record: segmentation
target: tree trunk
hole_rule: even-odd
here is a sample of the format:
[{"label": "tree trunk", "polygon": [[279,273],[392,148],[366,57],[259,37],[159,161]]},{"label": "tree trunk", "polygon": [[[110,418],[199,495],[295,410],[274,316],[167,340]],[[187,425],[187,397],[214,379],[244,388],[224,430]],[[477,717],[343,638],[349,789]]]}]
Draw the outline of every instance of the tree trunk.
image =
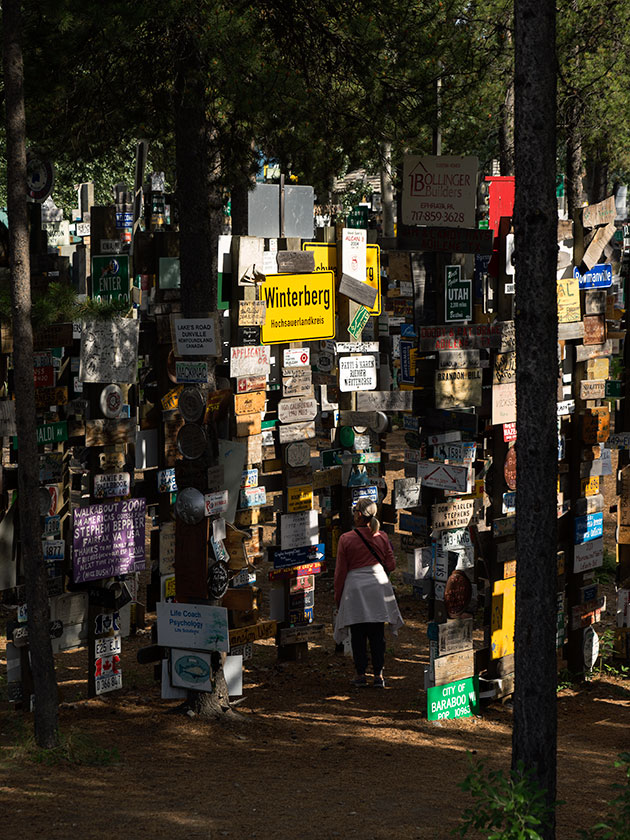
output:
[{"label": "tree trunk", "polygon": [[381,144],[381,163],[380,172],[382,213],[383,221],[382,236],[386,238],[393,238],[395,234],[394,231],[394,193],[392,177],[391,151],[392,147],[391,142],[386,141]]},{"label": "tree trunk", "polygon": [[567,214],[569,219],[574,219],[576,214],[582,206],[582,195],[583,191],[582,182],[582,171],[583,167],[582,158],[582,145],[579,127],[574,123],[575,127],[569,129],[569,134],[566,145],[566,188]]},{"label": "tree trunk", "polygon": [[[522,761],[546,793],[547,803],[553,804],[556,794],[557,699],[556,695],[557,485],[557,317],[556,272],[557,247],[556,158],[556,67],[553,60],[541,61],[541,56],[555,56],[555,3],[551,0],[515,0],[515,168],[516,194],[514,215],[516,270],[517,412],[517,441],[518,483],[516,517],[517,550],[513,751],[513,769]],[[541,835],[547,840],[555,839],[555,814]]]},{"label": "tree trunk", "polygon": [[586,162],[587,184],[587,191],[589,204],[597,203],[605,199],[608,194],[608,162],[601,159],[598,152],[595,157],[588,157]]},{"label": "tree trunk", "polygon": [[52,748],[58,744],[58,708],[56,676],[49,632],[49,608],[47,588],[47,574],[41,549],[41,525],[39,515],[39,471],[36,432],[36,411],[34,394],[29,245],[26,192],[25,120],[21,39],[21,12],[19,0],[5,0],[3,7],[3,63],[6,109],[8,203],[12,312],[13,356],[19,453],[18,476],[18,503],[23,572],[25,577],[30,657],[34,691],[34,724],[36,743],[43,748]]},{"label": "tree trunk", "polygon": [[503,104],[501,108],[501,120],[499,132],[500,158],[500,172],[501,176],[510,176],[514,174],[514,84],[511,77],[508,86]]},{"label": "tree trunk", "polygon": [[[175,89],[175,119],[177,194],[178,198],[182,308],[184,317],[202,316],[217,311],[217,274],[218,238],[221,232],[223,209],[223,197],[220,183],[221,165],[216,135],[208,121],[208,75],[195,33],[199,22],[183,21],[179,53],[182,57],[177,69]],[[229,699],[223,671],[224,654],[213,654],[213,693],[189,691],[186,707],[203,717],[219,717],[229,710]],[[216,389],[215,359],[208,359],[208,380],[212,390]],[[210,603],[207,590],[198,593],[198,603]],[[213,430],[206,426],[210,439]],[[197,487],[202,493],[206,487]]]}]

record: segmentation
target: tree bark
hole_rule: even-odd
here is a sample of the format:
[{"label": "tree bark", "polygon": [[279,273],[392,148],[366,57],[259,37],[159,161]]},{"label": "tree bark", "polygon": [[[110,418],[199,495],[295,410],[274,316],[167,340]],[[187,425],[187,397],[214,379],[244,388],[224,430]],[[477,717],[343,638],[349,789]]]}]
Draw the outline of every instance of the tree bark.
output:
[{"label": "tree bark", "polygon": [[[556,696],[557,482],[557,309],[556,276],[557,243],[556,160],[556,82],[555,49],[555,3],[551,0],[515,0],[515,168],[516,194],[514,215],[516,270],[517,413],[517,444],[518,480],[516,522],[517,546],[514,718],[512,763],[515,770],[520,760],[546,792],[547,803],[552,806],[556,796],[557,701]],[[555,838],[555,814],[543,831],[544,840]]]},{"label": "tree bark", "polygon": [[382,235],[386,238],[394,238],[394,192],[392,178],[391,152],[392,146],[391,142],[386,141],[381,144],[381,165],[380,169],[381,197],[383,224]]},{"label": "tree bark", "polygon": [[47,575],[41,547],[41,528],[38,499],[39,479],[33,370],[33,335],[31,321],[30,266],[26,190],[25,118],[21,37],[21,10],[19,0],[5,0],[3,7],[3,60],[6,112],[8,203],[12,311],[13,357],[19,453],[18,476],[18,503],[23,572],[25,576],[30,656],[34,690],[34,726],[36,742],[42,748],[52,748],[58,744],[58,708],[56,676],[49,632],[49,608],[47,588]]},{"label": "tree bark", "polygon": [[[220,180],[221,164],[216,133],[209,121],[210,104],[207,90],[211,83],[196,33],[201,31],[199,22],[183,20],[179,50],[181,58],[177,68],[175,88],[175,127],[182,308],[184,317],[202,316],[217,311],[217,285],[218,238],[221,232],[223,212],[223,198]],[[230,710],[228,693],[223,670],[224,654],[213,654],[213,693],[189,691],[186,707],[202,717],[218,718]],[[211,391],[216,389],[215,359],[208,359],[208,379]],[[196,603],[210,603],[207,589],[197,594]],[[206,426],[210,438],[213,431]],[[206,487],[197,487],[202,493]]]},{"label": "tree bark", "polygon": [[576,214],[582,205],[582,171],[583,167],[582,158],[582,145],[579,127],[575,124],[575,128],[570,128],[566,146],[566,186],[567,214],[569,219],[574,219]]},{"label": "tree bark", "polygon": [[514,174],[514,84],[512,79],[510,79],[502,107],[501,108],[501,122],[499,132],[500,158],[500,170],[501,176],[510,176]]}]

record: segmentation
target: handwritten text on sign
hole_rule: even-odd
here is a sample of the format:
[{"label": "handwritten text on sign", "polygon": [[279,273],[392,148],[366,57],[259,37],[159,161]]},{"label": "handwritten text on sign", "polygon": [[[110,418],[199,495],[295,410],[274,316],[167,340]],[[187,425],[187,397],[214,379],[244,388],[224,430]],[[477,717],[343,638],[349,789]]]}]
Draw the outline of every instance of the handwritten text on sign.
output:
[{"label": "handwritten text on sign", "polygon": [[92,505],[74,510],[73,549],[74,583],[98,580],[116,575],[142,571],[145,567],[145,525],[146,499],[131,499],[121,502]]}]

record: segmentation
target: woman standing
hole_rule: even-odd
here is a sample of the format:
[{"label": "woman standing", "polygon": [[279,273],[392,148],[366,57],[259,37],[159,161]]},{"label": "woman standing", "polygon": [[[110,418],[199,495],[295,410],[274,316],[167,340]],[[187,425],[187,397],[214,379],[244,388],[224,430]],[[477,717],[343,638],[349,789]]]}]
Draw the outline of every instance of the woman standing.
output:
[{"label": "woman standing", "polygon": [[357,675],[351,684],[358,687],[367,686],[366,672],[368,664],[367,644],[369,640],[374,677],[374,687],[385,687],[383,672],[385,649],[384,623],[388,621],[392,633],[396,635],[403,622],[388,575],[396,566],[392,547],[387,535],[380,531],[380,523],[376,517],[377,505],[369,499],[361,498],[355,506],[353,515],[355,527],[352,531],[344,534],[339,538],[334,581],[336,602],[339,607],[333,637],[338,644],[342,643],[350,631],[353,656]]}]

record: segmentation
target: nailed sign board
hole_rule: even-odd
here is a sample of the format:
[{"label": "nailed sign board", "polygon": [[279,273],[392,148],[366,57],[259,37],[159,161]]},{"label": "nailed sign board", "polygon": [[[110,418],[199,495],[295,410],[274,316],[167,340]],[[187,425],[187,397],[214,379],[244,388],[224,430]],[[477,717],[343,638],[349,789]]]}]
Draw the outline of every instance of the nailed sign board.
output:
[{"label": "nailed sign board", "polygon": [[315,422],[313,421],[290,423],[279,427],[278,432],[279,443],[283,444],[292,442],[312,439],[316,437]]},{"label": "nailed sign board", "polygon": [[461,265],[451,265],[445,267],[445,319],[446,323],[461,321],[468,321],[472,319],[472,281],[468,279],[461,279]]},{"label": "nailed sign board", "polygon": [[313,420],[317,416],[318,408],[317,399],[281,399],[278,404],[278,418],[282,424],[298,423]]},{"label": "nailed sign board", "polygon": [[227,608],[216,606],[158,602],[156,606],[158,643],[165,647],[222,651],[227,652],[229,648],[228,613]]},{"label": "nailed sign board", "polygon": [[266,315],[266,306],[264,301],[260,300],[255,300],[247,301],[243,300],[239,301],[238,326],[260,326],[265,323]]},{"label": "nailed sign board", "polygon": [[122,255],[114,257],[93,256],[91,261],[92,297],[99,301],[110,301],[114,300],[129,301],[129,255]]},{"label": "nailed sign board", "polygon": [[173,318],[173,323],[177,356],[218,356],[221,352],[220,330],[218,319],[216,315],[203,319]]},{"label": "nailed sign board", "polygon": [[[344,273],[339,284],[339,292],[365,308],[369,315],[369,309],[373,308],[376,300],[376,290],[364,282]],[[351,334],[355,333],[354,329]]]},{"label": "nailed sign board", "polygon": [[402,223],[410,225],[423,225],[432,224],[444,227],[471,228],[475,227],[475,218],[478,162],[476,157],[436,156],[424,156],[405,155],[403,163],[403,214]]},{"label": "nailed sign board", "polygon": [[450,683],[429,687],[427,691],[427,720],[437,720],[470,717],[478,712],[478,677],[459,679]]},{"label": "nailed sign board", "polygon": [[612,265],[608,264],[595,264],[589,271],[582,275],[577,267],[574,268],[574,276],[579,282],[579,290],[608,288],[612,286],[612,277],[613,279]]},{"label": "nailed sign board", "polygon": [[466,493],[469,487],[470,468],[466,465],[445,464],[440,462],[428,461],[422,461],[417,464],[417,477],[421,479],[423,485],[427,487],[459,492]]},{"label": "nailed sign board", "polygon": [[375,390],[377,383],[377,375],[376,358],[372,355],[364,355],[362,356],[349,356],[340,358],[338,363],[339,373],[339,387],[342,392],[363,391]]},{"label": "nailed sign board", "polygon": [[146,500],[137,498],[114,503],[97,504],[74,509],[73,542],[73,563],[75,583],[97,580],[117,575],[141,571],[145,569],[145,528]]},{"label": "nailed sign board", "polygon": [[574,573],[578,573],[603,566],[604,552],[603,536],[574,546],[574,558],[573,569]]},{"label": "nailed sign board", "polygon": [[299,567],[314,563],[324,558],[325,554],[325,545],[322,543],[318,543],[307,546],[299,547],[287,550],[277,551],[273,551],[273,561],[274,569],[279,569]]},{"label": "nailed sign board", "polygon": [[334,343],[337,354],[352,353],[375,353],[379,352],[379,342],[373,341],[339,342],[340,341]]},{"label": "nailed sign board", "polygon": [[310,366],[310,348],[291,348],[283,350],[283,367],[288,368],[296,368]]},{"label": "nailed sign board", "polygon": [[[366,250],[366,274],[365,283],[377,291],[374,307],[368,310],[368,315],[381,315],[380,262],[380,246],[368,243]],[[329,271],[336,273],[337,269],[337,244],[314,242],[302,242],[302,250],[313,251],[315,259],[315,272]]]},{"label": "nailed sign board", "polygon": [[560,324],[575,322],[580,321],[581,317],[579,281],[576,277],[557,279],[557,298],[558,320]]},{"label": "nailed sign board", "polygon": [[438,369],[443,370],[466,368],[480,368],[480,350],[447,350],[445,351],[440,351],[438,355]]},{"label": "nailed sign board", "polygon": [[431,512],[431,520],[433,530],[464,528],[477,522],[480,511],[482,507],[480,500],[474,499],[467,499],[463,500],[456,500],[432,505]]},{"label": "nailed sign board", "polygon": [[318,544],[319,531],[318,526],[318,512],[314,510],[304,511],[305,512],[280,514],[281,550],[285,550]]},{"label": "nailed sign board", "polygon": [[498,425],[516,422],[516,383],[507,383],[509,384],[495,385],[492,386],[492,425]]},{"label": "nailed sign board", "polygon": [[435,407],[439,409],[447,409],[466,406],[480,406],[482,402],[482,377],[481,368],[444,369],[435,371]]},{"label": "nailed sign board", "polygon": [[474,673],[474,653],[472,649],[438,657],[434,660],[435,682],[437,687],[438,686],[472,677]]},{"label": "nailed sign board", "polygon": [[311,455],[310,450],[310,445],[305,441],[297,441],[287,445],[285,452],[285,459],[287,464],[292,467],[310,466],[310,459]]},{"label": "nailed sign board", "polygon": [[395,479],[392,493],[393,505],[396,510],[403,509],[409,509],[417,507],[421,504],[421,483],[414,478],[403,478],[401,479]]},{"label": "nailed sign board", "polygon": [[580,400],[605,399],[605,380],[582,380],[580,383]]},{"label": "nailed sign board", "polygon": [[283,274],[267,275],[261,289],[266,306],[266,322],[261,328],[261,340],[264,345],[296,341],[307,341],[321,339],[332,339],[335,335],[335,289],[334,274],[330,272],[316,272],[301,274]]},{"label": "nailed sign board", "polygon": [[[365,286],[366,270],[366,259],[367,231],[359,228],[343,228],[341,240],[341,278],[346,275],[360,282]],[[366,305],[373,305],[373,302]],[[361,304],[365,301],[359,301]]]},{"label": "nailed sign board", "polygon": [[427,352],[492,348],[504,348],[503,353],[515,348],[511,346],[505,346],[508,335],[513,332],[513,322],[495,322],[491,324],[470,324],[427,326],[420,327],[419,348],[420,352]]},{"label": "nailed sign board", "polygon": [[610,222],[604,227],[599,228],[596,232],[586,251],[583,256],[583,262],[590,271],[595,266],[600,258],[605,247],[615,235],[616,227],[614,222]]},{"label": "nailed sign board", "polygon": [[248,414],[265,411],[266,393],[263,391],[250,392],[252,393],[238,394],[234,395],[234,411],[236,415]]},{"label": "nailed sign board", "polygon": [[128,496],[130,492],[130,474],[127,472],[114,473],[98,474],[94,476],[94,496],[97,498],[111,498]]},{"label": "nailed sign board", "polygon": [[177,383],[191,384],[194,383],[206,383],[208,379],[208,363],[205,361],[198,361],[194,362],[177,360],[175,363],[176,373],[175,375]]},{"label": "nailed sign board", "polygon": [[312,397],[314,393],[312,379],[312,372],[310,368],[303,367],[301,368],[294,367],[292,368],[283,368],[282,374],[282,391],[284,397],[292,397],[299,396]]},{"label": "nailed sign board", "polygon": [[313,485],[295,485],[287,488],[287,508],[289,513],[292,513],[311,510],[313,506]]},{"label": "nailed sign board", "polygon": [[575,517],[574,524],[574,541],[576,545],[582,543],[594,540],[603,536],[603,513],[599,512]]},{"label": "nailed sign board", "polygon": [[230,347],[230,377],[251,377],[264,376],[270,374],[270,348],[262,346]]},{"label": "nailed sign board", "polygon": [[94,321],[84,322],[82,326],[79,377],[80,381],[91,383],[133,383],[137,382],[139,320],[117,318],[110,321]]},{"label": "nailed sign board", "polygon": [[582,212],[582,226],[591,228],[601,225],[606,225],[615,222],[616,215],[615,196],[610,196],[602,201],[584,208]]},{"label": "nailed sign board", "polygon": [[413,391],[372,391],[363,393],[360,392],[356,395],[358,411],[413,411]]},{"label": "nailed sign board", "polygon": [[471,228],[439,227],[420,227],[398,224],[398,247],[418,251],[431,251],[479,254],[490,255],[493,249],[494,231],[490,230]]}]

